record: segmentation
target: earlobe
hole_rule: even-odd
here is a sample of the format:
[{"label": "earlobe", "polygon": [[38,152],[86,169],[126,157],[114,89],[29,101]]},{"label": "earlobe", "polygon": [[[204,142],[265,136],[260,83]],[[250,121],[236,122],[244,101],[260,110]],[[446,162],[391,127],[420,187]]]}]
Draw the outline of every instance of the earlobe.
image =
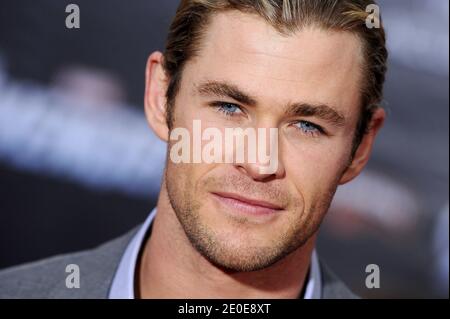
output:
[{"label": "earlobe", "polygon": [[146,81],[144,101],[146,118],[150,126],[157,136],[164,141],[168,141],[169,130],[167,125],[166,116],[166,102],[167,78],[163,68],[163,54],[159,52],[153,52],[148,59],[146,69]]},{"label": "earlobe", "polygon": [[349,182],[358,176],[366,165],[370,157],[373,147],[376,136],[380,129],[383,125],[386,115],[385,111],[380,107],[375,110],[370,123],[368,132],[364,135],[360,144],[356,151],[352,161],[340,179],[339,184],[345,184]]}]

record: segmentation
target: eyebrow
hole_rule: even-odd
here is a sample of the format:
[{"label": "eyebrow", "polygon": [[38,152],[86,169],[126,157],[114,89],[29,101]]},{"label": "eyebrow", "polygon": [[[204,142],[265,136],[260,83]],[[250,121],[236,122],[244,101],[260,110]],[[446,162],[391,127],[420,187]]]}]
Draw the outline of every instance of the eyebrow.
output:
[{"label": "eyebrow", "polygon": [[284,115],[291,116],[305,116],[309,117],[313,116],[324,120],[335,126],[340,127],[345,126],[345,117],[341,113],[337,111],[332,107],[325,104],[296,103],[291,103],[288,107]]},{"label": "eyebrow", "polygon": [[200,84],[197,88],[198,93],[202,95],[207,96],[211,95],[231,98],[240,103],[245,104],[251,106],[255,106],[257,103],[256,98],[253,97],[241,91],[236,85],[224,82],[214,81],[207,81],[207,82]]},{"label": "eyebrow", "polygon": [[[333,125],[340,127],[345,126],[345,117],[339,112],[332,107],[326,104],[296,103],[290,103],[286,109],[285,114],[287,116],[298,116],[317,117],[326,121]],[[257,106],[257,99],[244,92],[236,85],[220,81],[208,81],[196,86],[197,91],[200,95],[207,96],[215,96],[231,98],[240,103],[251,106]]]}]

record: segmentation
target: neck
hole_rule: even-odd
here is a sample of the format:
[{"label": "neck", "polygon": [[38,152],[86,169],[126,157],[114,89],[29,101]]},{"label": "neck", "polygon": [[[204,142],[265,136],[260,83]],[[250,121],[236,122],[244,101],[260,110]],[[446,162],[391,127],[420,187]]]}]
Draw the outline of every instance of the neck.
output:
[{"label": "neck", "polygon": [[199,253],[190,243],[169,202],[164,181],[157,206],[157,213],[153,223],[151,235],[144,248],[139,271],[140,294],[142,298],[297,298],[302,291],[308,271],[315,240],[315,235],[304,245],[280,261],[269,267],[259,271],[232,273],[219,268],[212,264]]}]

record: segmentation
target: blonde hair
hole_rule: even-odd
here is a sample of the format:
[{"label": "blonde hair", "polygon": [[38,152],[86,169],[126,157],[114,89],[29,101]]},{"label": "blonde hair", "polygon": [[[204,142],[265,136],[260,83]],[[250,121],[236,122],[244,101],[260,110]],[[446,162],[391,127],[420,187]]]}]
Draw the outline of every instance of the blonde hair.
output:
[{"label": "blonde hair", "polygon": [[307,26],[312,26],[328,30],[337,30],[351,32],[358,36],[362,44],[364,57],[363,76],[364,81],[361,85],[361,114],[355,138],[355,146],[359,145],[363,135],[366,131],[374,110],[381,103],[388,56],[385,43],[385,33],[380,19],[380,27],[369,29],[366,25],[366,21],[370,14],[365,9],[375,2],[370,0],[182,0],[169,30],[164,57],[164,68],[169,78],[167,97],[168,104],[167,119],[170,128],[172,123],[172,107],[181,82],[183,68],[187,61],[196,55],[199,49],[202,37],[213,14],[231,10],[237,10],[241,12],[258,15],[278,31],[283,34],[288,35],[296,32]]}]

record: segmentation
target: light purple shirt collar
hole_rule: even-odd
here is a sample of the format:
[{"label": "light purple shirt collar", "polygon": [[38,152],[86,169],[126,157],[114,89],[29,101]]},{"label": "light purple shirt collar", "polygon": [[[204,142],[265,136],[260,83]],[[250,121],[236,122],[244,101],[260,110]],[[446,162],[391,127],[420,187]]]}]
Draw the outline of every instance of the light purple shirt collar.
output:
[{"label": "light purple shirt collar", "polygon": [[[123,256],[122,257],[117,270],[114,276],[109,293],[109,299],[134,299],[134,282],[136,266],[137,261],[141,248],[144,243],[145,236],[156,214],[156,207],[149,215],[144,223],[140,228],[128,245]],[[304,299],[321,299],[321,276],[317,254],[314,249],[311,260],[309,276],[304,296]]]}]

